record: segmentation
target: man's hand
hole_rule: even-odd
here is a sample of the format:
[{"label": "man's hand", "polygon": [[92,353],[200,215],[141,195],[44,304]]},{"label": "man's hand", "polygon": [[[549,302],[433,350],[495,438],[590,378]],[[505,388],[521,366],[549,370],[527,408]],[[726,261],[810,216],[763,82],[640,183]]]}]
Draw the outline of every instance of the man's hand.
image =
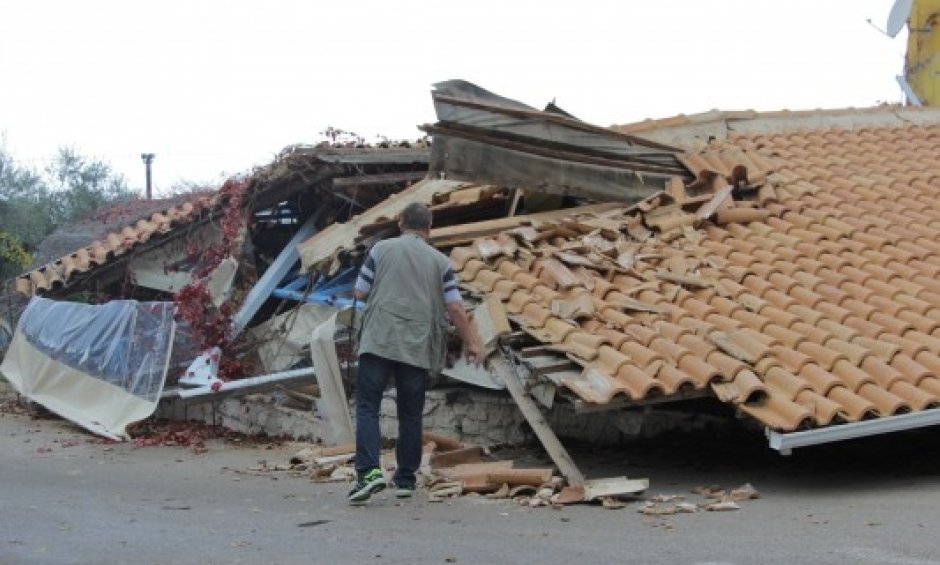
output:
[{"label": "man's hand", "polygon": [[474,339],[472,342],[467,345],[466,356],[468,362],[478,367],[482,365],[485,358],[485,353],[483,348],[479,341]]},{"label": "man's hand", "polygon": [[465,345],[465,356],[468,362],[477,366],[481,366],[485,357],[483,345],[461,302],[453,302],[446,305],[449,314],[461,338]]}]

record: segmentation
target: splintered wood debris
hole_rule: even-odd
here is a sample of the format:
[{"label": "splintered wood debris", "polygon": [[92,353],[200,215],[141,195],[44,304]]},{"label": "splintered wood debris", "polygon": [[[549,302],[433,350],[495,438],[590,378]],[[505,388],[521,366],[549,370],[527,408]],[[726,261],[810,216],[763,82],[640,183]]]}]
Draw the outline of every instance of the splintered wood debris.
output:
[{"label": "splintered wood debris", "polygon": [[[613,490],[605,492],[603,480],[587,481],[586,487],[570,487],[564,478],[555,474],[553,468],[542,467],[528,468],[516,467],[514,460],[495,460],[486,448],[464,444],[452,438],[435,433],[425,433],[422,463],[418,473],[418,487],[426,492],[427,502],[438,503],[461,497],[480,497],[491,500],[505,500],[528,508],[561,506],[589,501],[605,509],[620,509],[636,504],[638,514],[651,517],[690,513],[732,511],[741,509],[740,503],[760,498],[759,492],[749,483],[730,489],[715,485],[695,486],[690,492],[701,500],[689,500],[686,494],[658,494],[647,497],[618,494]],[[317,483],[352,483],[357,477],[352,463],[355,447],[352,443],[329,447],[314,445],[303,447],[285,465],[263,461],[248,470],[252,475],[281,471],[296,477],[305,477]],[[385,450],[381,458],[383,469],[389,477],[396,467],[394,450]],[[589,496],[584,491],[592,490]]]},{"label": "splintered wood debris", "polygon": [[[514,460],[496,460],[486,448],[465,444],[443,435],[425,432],[422,463],[417,476],[419,489],[425,489],[428,502],[440,502],[462,496],[511,501],[519,505],[532,508],[545,506],[553,507],[582,502],[599,502],[602,507],[610,509],[624,507],[634,497],[616,494],[617,488],[606,488],[602,481],[588,481],[584,487],[571,487],[565,478],[557,475],[553,467],[516,467]],[[270,464],[266,460],[248,470],[253,474],[259,474],[280,471],[296,477],[305,477],[317,483],[351,483],[357,478],[353,463],[355,444],[348,443],[329,447],[313,445],[303,447],[285,464]],[[395,468],[395,450],[385,450],[380,457],[383,469],[389,477]],[[620,488],[620,483],[615,481],[612,485]]]}]

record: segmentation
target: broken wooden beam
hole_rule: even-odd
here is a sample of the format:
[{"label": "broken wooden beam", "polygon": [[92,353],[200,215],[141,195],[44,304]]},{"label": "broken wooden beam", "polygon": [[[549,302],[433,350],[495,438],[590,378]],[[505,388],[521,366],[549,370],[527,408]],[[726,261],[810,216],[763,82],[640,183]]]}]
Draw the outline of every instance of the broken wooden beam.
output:
[{"label": "broken wooden beam", "polygon": [[409,171],[405,172],[382,173],[333,178],[333,188],[346,188],[360,186],[382,185],[395,184],[405,182],[418,182],[426,177],[426,171]]},{"label": "broken wooden beam", "polygon": [[491,360],[491,367],[501,378],[527,421],[561,473],[567,479],[569,486],[582,487],[585,481],[584,476],[548,424],[532,397],[525,390],[522,382],[519,378],[514,367],[502,356],[498,355]]},{"label": "broken wooden beam", "polygon": [[581,214],[595,214],[618,208],[625,208],[627,204],[615,202],[603,203],[525,215],[518,215],[510,217],[432,229],[428,241],[432,245],[439,247],[447,247],[466,244],[478,238],[490,236],[500,233],[505,230],[534,223],[556,221],[566,217]]}]

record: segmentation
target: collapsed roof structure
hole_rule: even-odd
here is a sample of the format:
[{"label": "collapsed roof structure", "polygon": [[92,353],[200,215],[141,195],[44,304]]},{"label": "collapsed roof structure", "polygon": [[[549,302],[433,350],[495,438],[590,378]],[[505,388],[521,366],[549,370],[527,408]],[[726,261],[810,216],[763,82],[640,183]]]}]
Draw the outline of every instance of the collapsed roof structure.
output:
[{"label": "collapsed roof structure", "polygon": [[[275,258],[247,297],[240,296],[243,326],[256,325],[273,314],[272,296],[336,306],[350,289],[356,267],[371,243],[394,234],[396,213],[415,199],[430,204],[435,218],[429,242],[450,255],[478,327],[493,350],[489,387],[507,386],[507,371],[519,377],[524,395],[538,386],[543,405],[569,400],[582,410],[613,409],[712,396],[767,430],[772,448],[787,452],[794,447],[940,423],[940,214],[933,210],[940,173],[940,110],[888,106],[857,110],[793,112],[714,112],[605,128],[585,124],[553,105],[542,112],[460,80],[438,84],[433,96],[439,122],[423,127],[433,138],[432,149],[376,150],[295,149],[249,178],[245,201],[256,222],[287,229],[279,238],[282,269]],[[19,291],[55,296],[121,279],[118,267],[153,263],[153,252],[196,224],[212,225],[219,195],[169,209],[17,279]],[[453,370],[450,378],[481,384],[480,376]],[[281,223],[278,209],[289,209],[290,221]],[[309,232],[296,231],[310,221]]]},{"label": "collapsed roof structure", "polygon": [[[426,147],[400,147],[384,149],[295,146],[287,148],[269,165],[255,171],[247,180],[239,197],[246,212],[254,215],[252,224],[278,232],[295,228],[315,212],[319,213],[316,227],[324,227],[347,218],[359,210],[368,208],[426,175],[429,151]],[[16,279],[16,290],[27,295],[40,294],[51,297],[63,297],[81,291],[105,289],[136,271],[135,266],[156,262],[180,262],[186,256],[186,249],[178,249],[173,258],[153,256],[152,250],[172,246],[174,241],[192,239],[205,241],[217,239],[221,210],[231,196],[223,190],[210,195],[201,195],[165,210],[140,219],[118,232],[109,233],[72,253],[31,270]],[[187,270],[187,265],[159,264],[171,270]],[[273,246],[282,245],[275,236]],[[193,234],[204,229],[208,234]]]}]

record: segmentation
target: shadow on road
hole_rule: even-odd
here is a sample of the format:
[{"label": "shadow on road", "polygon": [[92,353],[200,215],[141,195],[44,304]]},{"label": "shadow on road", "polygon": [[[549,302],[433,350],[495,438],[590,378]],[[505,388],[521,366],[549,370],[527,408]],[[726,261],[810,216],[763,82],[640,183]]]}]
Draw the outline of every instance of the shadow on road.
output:
[{"label": "shadow on road", "polygon": [[796,449],[787,457],[769,447],[762,430],[731,420],[725,424],[699,430],[665,433],[654,438],[626,442],[616,447],[596,447],[582,443],[566,442],[579,465],[589,477],[617,476],[648,477],[652,487],[686,487],[715,484],[731,487],[747,482],[780,490],[821,491],[834,495],[865,491],[908,487],[915,483],[940,483],[940,429],[933,427]]}]

